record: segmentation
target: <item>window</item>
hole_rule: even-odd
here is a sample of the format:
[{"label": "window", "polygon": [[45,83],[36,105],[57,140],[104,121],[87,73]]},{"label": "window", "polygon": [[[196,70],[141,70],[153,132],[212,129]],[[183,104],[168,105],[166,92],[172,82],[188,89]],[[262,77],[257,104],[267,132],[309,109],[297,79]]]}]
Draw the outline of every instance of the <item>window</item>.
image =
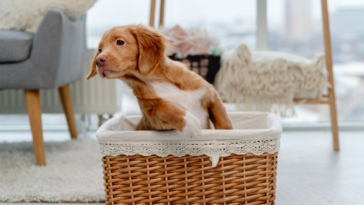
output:
[{"label": "window", "polygon": [[[364,26],[364,1],[354,0],[343,1],[337,0],[328,0],[334,67],[335,87],[337,103],[338,121],[364,121]],[[271,50],[287,52],[311,58],[321,53],[324,53],[321,12],[321,1],[317,0],[268,0],[268,48]],[[298,116],[294,119],[286,119],[289,121],[330,121],[330,113],[327,105],[298,105],[296,109]]]},{"label": "window", "polygon": [[131,24],[147,24],[149,20],[150,0],[98,0],[95,4],[87,13],[87,23],[86,27],[87,31],[87,44],[88,48],[94,49],[98,47],[98,44],[104,32],[109,29],[115,26],[119,26]]},{"label": "window", "polygon": [[166,1],[165,20],[166,27],[171,27],[178,24],[185,28],[194,27],[198,27],[207,30],[210,35],[214,35],[220,40],[220,44],[226,49],[234,49],[241,43],[247,44],[251,49],[255,49],[256,39],[256,0],[230,0],[226,1],[216,0],[174,0],[172,1]]},{"label": "window", "polygon": [[[246,43],[250,48],[255,49],[255,44],[256,28],[255,24],[256,12],[256,0],[244,0],[246,1],[234,0],[223,1],[217,0],[175,0],[169,1],[167,0],[165,8],[165,27],[171,27],[178,24],[186,28],[197,27],[207,30],[210,34],[214,35],[219,39],[222,46],[228,49],[232,49],[241,43]],[[150,4],[150,0],[100,0],[88,11],[87,18],[87,43],[89,48],[96,48],[101,37],[104,32],[112,27],[131,24],[143,24],[147,25],[149,21]],[[156,10],[156,26],[159,16],[159,5],[160,1],[157,1]]]}]

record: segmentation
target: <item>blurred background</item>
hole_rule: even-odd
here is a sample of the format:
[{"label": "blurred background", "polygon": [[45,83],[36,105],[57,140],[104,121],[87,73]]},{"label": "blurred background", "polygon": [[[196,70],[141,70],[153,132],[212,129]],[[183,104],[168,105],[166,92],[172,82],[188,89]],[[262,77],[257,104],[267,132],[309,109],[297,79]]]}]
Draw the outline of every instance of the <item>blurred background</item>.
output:
[{"label": "blurred background", "polygon": [[[338,117],[340,122],[351,123],[353,126],[357,122],[364,122],[364,26],[364,1],[358,0],[329,0],[329,8],[336,90]],[[232,50],[242,43],[248,45],[251,50],[255,50],[257,42],[257,7],[256,0],[247,0],[243,1],[235,0],[224,1],[212,0],[176,0],[166,2],[165,27],[171,27],[178,24],[184,27],[198,27],[206,29],[209,33],[218,37],[222,46],[227,50]],[[309,58],[313,57],[324,52],[321,12],[321,5],[319,0],[267,0],[268,33],[268,50],[288,52]],[[148,24],[149,16],[149,2],[144,0],[131,1],[101,0],[88,12],[87,23],[87,44],[89,48],[96,48],[103,32],[114,26],[139,23]],[[296,107],[297,117],[283,120],[287,122],[305,123],[310,122],[329,122],[329,109],[327,105],[298,105]],[[126,113],[133,114],[131,107],[135,103],[125,103],[122,110]],[[122,9],[127,4],[129,9]],[[100,17],[100,13],[107,14]],[[159,7],[157,4],[157,14]]]},{"label": "blurred background", "polygon": [[[364,126],[364,26],[364,0],[329,0],[329,9],[335,77],[338,118],[340,128],[356,129]],[[206,30],[218,38],[224,50],[232,50],[242,43],[246,44],[252,50],[256,50],[257,40],[257,17],[260,12],[256,0],[230,0],[226,1],[208,0],[175,0],[166,2],[165,15],[165,27],[171,27],[178,24],[184,27],[198,27]],[[267,0],[267,19],[268,29],[265,34],[268,40],[266,45],[268,50],[288,52],[309,58],[324,53],[320,0]],[[99,0],[87,13],[87,47],[91,53],[97,47],[103,33],[111,27],[130,24],[148,24],[150,4],[150,0]],[[329,105],[297,105],[295,108],[297,113],[296,117],[282,119],[285,128],[312,129],[322,128],[329,129]],[[0,114],[0,134],[23,131],[28,138],[30,134],[30,128],[26,112],[22,114]],[[131,115],[140,114],[138,105],[130,90],[117,81],[117,87],[123,91],[121,97],[117,95],[119,114]],[[108,118],[110,113],[99,114],[91,113],[83,113],[76,116],[78,126],[80,131],[94,131],[98,126],[101,118]],[[66,120],[63,114],[42,114],[44,131],[63,131],[67,130]],[[159,13],[159,5],[157,0],[156,13]],[[234,106],[229,104],[228,109],[235,110]],[[19,140],[25,140],[18,133]],[[2,142],[10,139],[0,138]],[[0,102],[6,100],[0,98]],[[11,140],[17,140],[16,136]]]}]

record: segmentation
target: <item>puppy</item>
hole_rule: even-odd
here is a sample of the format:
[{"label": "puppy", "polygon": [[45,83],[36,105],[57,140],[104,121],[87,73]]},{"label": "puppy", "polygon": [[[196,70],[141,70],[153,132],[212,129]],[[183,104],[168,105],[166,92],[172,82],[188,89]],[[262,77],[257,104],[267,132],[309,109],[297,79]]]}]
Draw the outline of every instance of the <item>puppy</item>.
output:
[{"label": "puppy", "polygon": [[130,25],[128,26],[115,27],[105,32],[100,42],[98,50],[94,57],[91,71],[87,77],[87,80],[98,74],[102,78],[115,79],[119,79],[123,81],[132,88],[134,94],[137,98],[143,116],[136,129],[137,130],[177,130],[187,137],[196,137],[201,135],[201,129],[210,129],[210,119],[216,129],[232,129],[232,125],[225,108],[221,100],[212,85],[207,82],[197,74],[191,71],[183,64],[169,59],[167,53],[169,45],[169,39],[158,31],[152,28],[141,25]]}]

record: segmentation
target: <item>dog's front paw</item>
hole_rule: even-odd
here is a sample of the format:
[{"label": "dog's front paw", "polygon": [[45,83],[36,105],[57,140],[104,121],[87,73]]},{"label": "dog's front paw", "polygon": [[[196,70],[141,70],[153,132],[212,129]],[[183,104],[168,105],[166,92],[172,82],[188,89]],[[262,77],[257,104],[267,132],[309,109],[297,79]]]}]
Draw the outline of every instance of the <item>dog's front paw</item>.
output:
[{"label": "dog's front paw", "polygon": [[185,136],[193,138],[193,137],[197,137],[201,135],[201,125],[200,120],[191,114],[192,113],[186,112],[186,114],[184,117],[186,123],[182,131],[182,134]]}]

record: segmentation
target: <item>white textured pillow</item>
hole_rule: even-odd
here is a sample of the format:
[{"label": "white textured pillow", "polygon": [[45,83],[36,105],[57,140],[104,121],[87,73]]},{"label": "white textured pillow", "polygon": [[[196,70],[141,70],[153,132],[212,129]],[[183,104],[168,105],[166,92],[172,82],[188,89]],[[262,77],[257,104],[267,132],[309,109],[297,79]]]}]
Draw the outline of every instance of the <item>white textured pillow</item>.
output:
[{"label": "white textured pillow", "polygon": [[48,10],[52,9],[57,8],[63,11],[69,18],[74,19],[84,14],[88,9],[92,7],[97,0],[0,0],[0,29],[24,31],[31,33],[35,33],[43,17]]}]

